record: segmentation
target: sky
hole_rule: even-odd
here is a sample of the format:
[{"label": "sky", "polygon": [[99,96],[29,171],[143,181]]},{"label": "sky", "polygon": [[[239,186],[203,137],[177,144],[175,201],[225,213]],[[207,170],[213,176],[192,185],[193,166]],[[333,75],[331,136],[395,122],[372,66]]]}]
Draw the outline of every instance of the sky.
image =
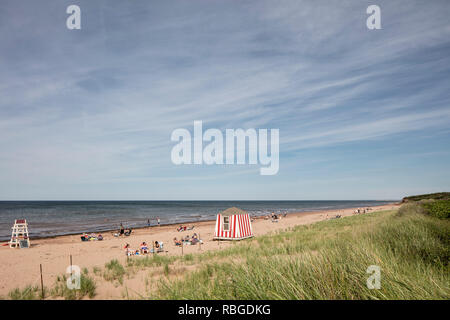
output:
[{"label": "sky", "polygon": [[[2,0],[0,6],[0,200],[322,200],[399,199],[408,195],[450,190],[450,1],[378,0],[301,1],[297,0],[265,1],[205,0],[173,1],[59,0]],[[202,120],[204,129],[251,128],[279,129],[279,171],[275,176],[259,175],[260,165],[175,165],[171,160],[171,133],[179,127],[193,132],[194,120]],[[81,8],[81,30],[68,30],[66,8],[73,3]],[[368,30],[366,8],[373,3],[381,8],[381,30]]]}]

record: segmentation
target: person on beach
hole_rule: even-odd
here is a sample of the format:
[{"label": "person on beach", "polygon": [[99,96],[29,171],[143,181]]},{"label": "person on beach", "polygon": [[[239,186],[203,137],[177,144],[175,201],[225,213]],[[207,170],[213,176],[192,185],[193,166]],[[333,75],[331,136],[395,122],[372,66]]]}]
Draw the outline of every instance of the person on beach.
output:
[{"label": "person on beach", "polygon": [[140,250],[142,254],[147,254],[148,252],[148,247],[146,242],[145,241],[141,243]]},{"label": "person on beach", "polygon": [[155,253],[159,251],[160,249],[160,243],[157,241],[155,241],[153,247],[150,251],[151,253]]},{"label": "person on beach", "polygon": [[150,227],[150,219],[147,219],[147,226]]},{"label": "person on beach", "polygon": [[119,230],[119,236],[123,235],[125,230],[121,222]]},{"label": "person on beach", "polygon": [[130,256],[132,254],[132,250],[130,249],[130,245],[127,243],[124,247],[126,256]]},{"label": "person on beach", "polygon": [[194,233],[190,241],[191,241],[191,244],[194,245],[199,242],[198,237],[197,239],[197,235],[198,234]]},{"label": "person on beach", "polygon": [[174,245],[177,246],[181,246],[182,245],[182,241],[181,240],[177,240],[177,239],[175,236],[173,240],[174,241]]},{"label": "person on beach", "polygon": [[159,227],[160,225],[160,219],[158,215],[157,219],[157,223]]}]

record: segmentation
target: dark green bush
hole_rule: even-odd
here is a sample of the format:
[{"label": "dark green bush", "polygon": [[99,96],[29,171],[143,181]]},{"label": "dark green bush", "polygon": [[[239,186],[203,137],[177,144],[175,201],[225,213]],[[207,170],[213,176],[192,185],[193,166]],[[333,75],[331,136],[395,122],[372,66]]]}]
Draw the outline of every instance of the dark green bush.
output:
[{"label": "dark green bush", "polygon": [[424,203],[423,206],[427,212],[429,214],[434,217],[442,219],[448,219],[450,214],[450,200],[439,200],[431,202],[428,203]]}]

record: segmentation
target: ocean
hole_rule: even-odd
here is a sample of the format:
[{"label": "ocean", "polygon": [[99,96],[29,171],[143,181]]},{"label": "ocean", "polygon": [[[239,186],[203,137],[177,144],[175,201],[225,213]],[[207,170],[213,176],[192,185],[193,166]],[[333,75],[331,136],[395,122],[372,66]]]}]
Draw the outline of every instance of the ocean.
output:
[{"label": "ocean", "polygon": [[101,232],[118,228],[121,223],[126,227],[137,228],[146,226],[149,218],[151,225],[156,225],[156,217],[159,217],[162,225],[210,220],[214,219],[216,214],[230,207],[235,206],[247,211],[253,215],[264,215],[271,212],[284,213],[327,210],[336,210],[351,207],[364,207],[381,205],[394,202],[393,200],[385,201],[378,201],[368,200],[366,201],[0,201],[0,241],[9,240],[11,236],[11,229],[15,219],[27,219],[30,234],[30,238],[38,238],[72,234],[79,234],[83,232]]}]

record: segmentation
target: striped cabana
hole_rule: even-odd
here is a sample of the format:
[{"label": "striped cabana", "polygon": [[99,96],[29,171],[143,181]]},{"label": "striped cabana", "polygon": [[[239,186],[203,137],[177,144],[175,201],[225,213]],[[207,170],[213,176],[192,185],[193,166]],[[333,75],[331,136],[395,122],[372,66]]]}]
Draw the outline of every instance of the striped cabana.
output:
[{"label": "striped cabana", "polygon": [[253,233],[251,224],[250,215],[245,211],[235,207],[232,207],[222,212],[217,215],[214,237],[214,239],[233,240],[239,240],[251,237],[253,237]]}]

